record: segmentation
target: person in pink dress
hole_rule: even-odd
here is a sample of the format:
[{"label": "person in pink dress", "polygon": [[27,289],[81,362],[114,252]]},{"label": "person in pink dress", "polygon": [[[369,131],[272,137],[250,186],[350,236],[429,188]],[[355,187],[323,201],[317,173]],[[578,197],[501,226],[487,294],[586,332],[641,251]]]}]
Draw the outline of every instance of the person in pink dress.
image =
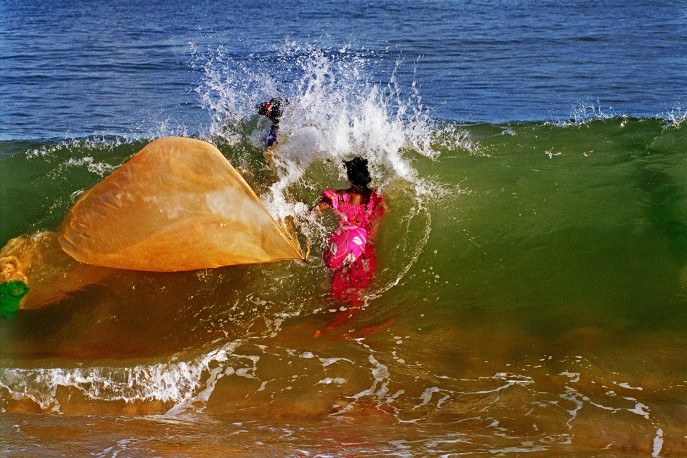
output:
[{"label": "person in pink dress", "polygon": [[336,316],[323,331],[317,331],[316,336],[337,327],[358,313],[364,301],[360,292],[372,283],[377,267],[374,244],[376,239],[378,227],[386,208],[382,195],[375,189],[368,187],[371,180],[366,159],[357,157],[349,161],[344,161],[350,186],[346,189],[335,190],[329,189],[325,190],[316,207],[318,213],[330,208],[337,218],[338,224],[335,230],[330,234],[322,259],[332,272],[331,296],[338,302],[348,306],[348,310]]}]

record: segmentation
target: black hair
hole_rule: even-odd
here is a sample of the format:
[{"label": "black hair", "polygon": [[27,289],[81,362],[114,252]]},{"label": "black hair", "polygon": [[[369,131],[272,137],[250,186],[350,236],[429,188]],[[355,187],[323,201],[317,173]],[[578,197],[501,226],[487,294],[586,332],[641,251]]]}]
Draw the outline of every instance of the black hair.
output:
[{"label": "black hair", "polygon": [[259,115],[268,117],[273,123],[278,125],[281,117],[283,113],[282,110],[282,102],[284,105],[288,104],[288,99],[284,98],[276,97],[270,99],[269,102],[265,102],[257,105],[256,107]]},{"label": "black hair", "polygon": [[345,165],[348,179],[353,185],[366,186],[371,182],[371,177],[367,166],[368,162],[367,160],[359,157],[356,157],[349,161],[343,161],[344,165]]}]

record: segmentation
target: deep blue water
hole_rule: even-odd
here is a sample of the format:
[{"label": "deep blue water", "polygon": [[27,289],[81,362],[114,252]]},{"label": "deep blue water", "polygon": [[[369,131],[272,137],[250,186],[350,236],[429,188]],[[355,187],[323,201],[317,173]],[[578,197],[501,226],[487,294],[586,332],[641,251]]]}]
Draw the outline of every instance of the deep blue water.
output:
[{"label": "deep blue water", "polygon": [[145,135],[169,125],[188,133],[204,132],[213,115],[200,101],[203,79],[202,64],[220,53],[249,68],[267,73],[284,86],[292,79],[298,48],[344,53],[365,62],[365,80],[384,83],[395,77],[402,91],[411,91],[414,83],[422,104],[432,118],[472,122],[545,121],[566,119],[589,106],[606,114],[651,117],[685,109],[687,69],[687,1],[650,1],[452,1],[444,0],[318,1],[293,0],[284,2],[214,1],[179,2],[92,1],[87,3],[71,0],[45,2],[0,0],[0,139],[59,138],[94,134]]}]

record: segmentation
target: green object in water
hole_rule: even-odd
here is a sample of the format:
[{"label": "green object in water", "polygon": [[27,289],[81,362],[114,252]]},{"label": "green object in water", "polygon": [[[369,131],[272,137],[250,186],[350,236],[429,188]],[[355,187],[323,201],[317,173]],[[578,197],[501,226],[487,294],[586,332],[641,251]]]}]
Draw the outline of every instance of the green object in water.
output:
[{"label": "green object in water", "polygon": [[0,284],[0,318],[13,318],[19,309],[20,303],[24,296],[28,293],[29,289],[28,285],[22,281],[18,280],[11,280]]}]

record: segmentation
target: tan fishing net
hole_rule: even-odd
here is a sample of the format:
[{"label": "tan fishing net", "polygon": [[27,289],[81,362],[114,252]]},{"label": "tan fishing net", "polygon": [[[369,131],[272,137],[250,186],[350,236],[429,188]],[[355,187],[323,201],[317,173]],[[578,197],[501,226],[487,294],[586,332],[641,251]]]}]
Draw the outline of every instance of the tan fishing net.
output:
[{"label": "tan fishing net", "polygon": [[184,271],[240,264],[268,262],[303,258],[299,243],[287,224],[279,224],[271,217],[251,188],[213,145],[199,140],[173,137],[160,139],[150,143],[117,171],[82,195],[65,217],[58,233],[44,232],[12,239],[0,251],[0,317],[12,318],[18,309],[34,308],[60,301],[71,292],[100,281],[112,273],[112,268],[151,271]]},{"label": "tan fishing net", "polygon": [[155,271],[183,271],[239,264],[258,263],[303,258],[298,241],[271,217],[253,191],[217,148],[206,142],[187,138],[171,137],[153,141],[129,160],[125,165],[82,195],[63,220],[59,233],[59,241],[64,250],[75,259],[88,264],[125,269]]},{"label": "tan fishing net", "polygon": [[29,236],[23,236],[12,239],[0,250],[0,269],[4,272],[11,272],[11,278],[0,277],[0,281],[8,281],[13,280],[20,281],[29,287],[28,295],[21,300],[21,309],[29,309],[36,308],[60,301],[68,296],[70,292],[78,290],[95,283],[112,273],[112,269],[89,265],[78,262],[66,254],[59,245],[56,232],[40,232]]}]

